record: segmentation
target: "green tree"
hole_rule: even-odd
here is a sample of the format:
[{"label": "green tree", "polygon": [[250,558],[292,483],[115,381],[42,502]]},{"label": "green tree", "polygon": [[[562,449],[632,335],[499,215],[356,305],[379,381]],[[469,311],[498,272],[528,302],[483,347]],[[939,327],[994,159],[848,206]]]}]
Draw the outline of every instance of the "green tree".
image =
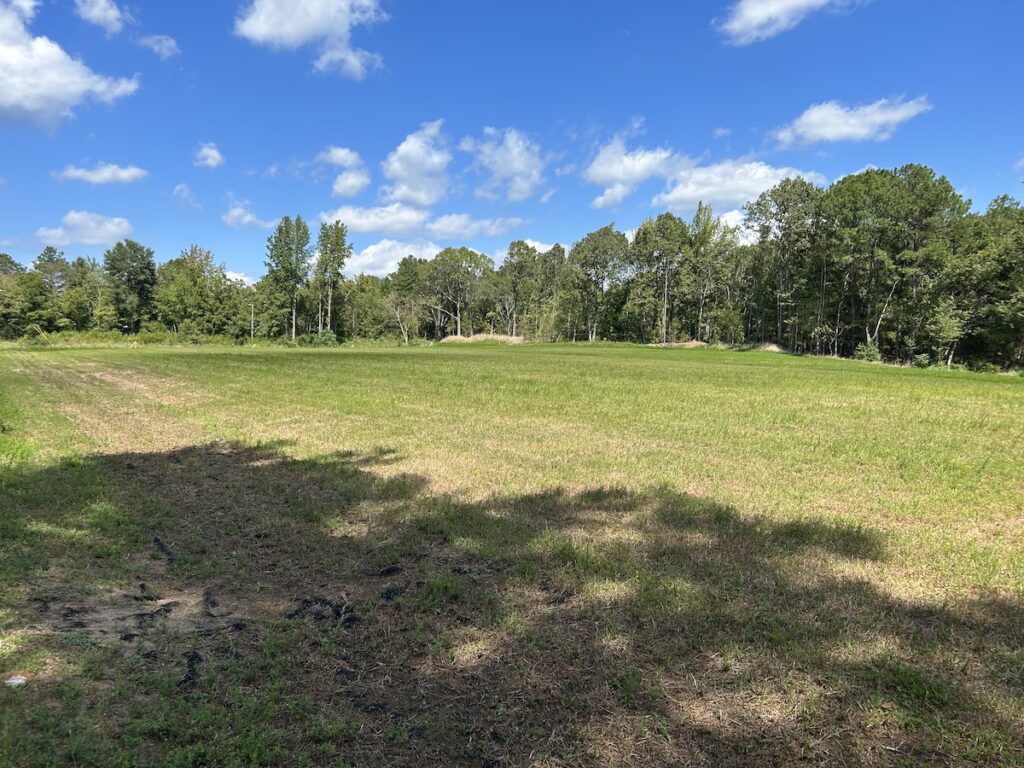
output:
[{"label": "green tree", "polygon": [[25,271],[24,267],[16,261],[7,253],[0,253],[0,276],[5,275],[14,275],[19,274]]},{"label": "green tree", "polygon": [[[429,280],[432,290],[432,307],[441,315],[443,314],[455,322],[455,334],[462,337],[464,321],[479,288],[481,279],[485,272],[493,268],[493,264],[489,258],[470,249],[463,248],[444,248],[430,263]],[[470,328],[472,323],[466,323]]]},{"label": "green tree", "polygon": [[310,233],[307,225],[299,215],[293,220],[286,216],[281,219],[272,235],[268,238],[266,266],[269,285],[286,296],[290,307],[291,323],[291,337],[294,341],[296,336],[299,290],[308,277],[310,256]]},{"label": "green tree", "polygon": [[588,339],[594,341],[598,339],[607,320],[609,291],[619,278],[626,259],[629,245],[626,236],[614,228],[614,223],[588,234],[571,249],[568,260],[570,267],[568,288],[576,292],[579,307]]},{"label": "green tree", "polygon": [[324,308],[326,305],[326,328],[334,333],[333,316],[334,294],[345,264],[352,254],[352,248],[347,239],[347,226],[339,221],[329,223],[322,223],[319,232],[317,246],[318,253],[314,271],[314,277],[318,290],[318,331],[324,332]]},{"label": "green tree", "polygon": [[110,283],[112,291],[112,303],[119,323],[123,331],[130,333],[137,333],[143,321],[150,317],[152,309],[152,299],[157,280],[156,269],[152,250],[132,240],[125,240],[116,244],[104,254],[104,271]]}]

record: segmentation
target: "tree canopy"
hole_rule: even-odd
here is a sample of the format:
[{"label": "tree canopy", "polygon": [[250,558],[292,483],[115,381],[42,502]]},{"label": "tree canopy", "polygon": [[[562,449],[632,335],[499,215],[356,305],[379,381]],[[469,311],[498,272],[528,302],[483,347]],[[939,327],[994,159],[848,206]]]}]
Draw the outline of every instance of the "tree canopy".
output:
[{"label": "tree canopy", "polygon": [[281,218],[267,241],[265,276],[252,287],[231,279],[212,254],[196,245],[156,268],[153,251],[130,239],[116,244],[103,255],[102,267],[88,257],[68,261],[58,249],[46,247],[28,269],[0,253],[0,336],[13,339],[36,330],[116,330],[133,334],[144,328],[164,328],[183,335],[255,336],[332,343],[345,339],[395,337],[407,343],[483,332],[508,334],[539,340],[665,342],[690,340],[736,344],[776,343],[798,353],[856,356],[917,364],[1024,365],[1024,211],[1018,201],[1002,196],[977,213],[947,179],[922,165],[907,165],[889,170],[869,169],[821,188],[799,178],[784,179],[746,206],[742,228],[726,222],[702,202],[688,221],[668,211],[641,223],[631,238],[611,224],[584,235],[567,251],[559,244],[543,252],[523,240],[513,241],[497,268],[489,257],[466,247],[446,247],[431,260],[406,256],[387,277],[343,274],[353,252],[344,222],[323,222],[313,247],[308,226],[301,216]]}]

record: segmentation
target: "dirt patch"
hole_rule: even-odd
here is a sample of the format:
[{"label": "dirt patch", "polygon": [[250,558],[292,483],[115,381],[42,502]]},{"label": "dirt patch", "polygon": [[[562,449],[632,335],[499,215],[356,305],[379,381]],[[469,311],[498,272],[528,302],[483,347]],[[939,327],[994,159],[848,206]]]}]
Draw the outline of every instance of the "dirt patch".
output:
[{"label": "dirt patch", "polygon": [[36,598],[32,601],[37,611],[41,629],[60,634],[71,632],[83,633],[99,640],[111,641],[116,639],[130,643],[146,637],[155,631],[168,631],[188,634],[219,629],[227,625],[233,614],[233,610],[215,614],[208,610],[209,598],[201,591],[181,591],[166,593],[155,593],[144,583],[140,583],[135,591],[108,590],[82,600],[66,601],[56,598],[44,599]]},{"label": "dirt patch", "polygon": [[773,343],[762,343],[755,346],[754,350],[763,352],[782,353],[786,351],[783,347]]}]

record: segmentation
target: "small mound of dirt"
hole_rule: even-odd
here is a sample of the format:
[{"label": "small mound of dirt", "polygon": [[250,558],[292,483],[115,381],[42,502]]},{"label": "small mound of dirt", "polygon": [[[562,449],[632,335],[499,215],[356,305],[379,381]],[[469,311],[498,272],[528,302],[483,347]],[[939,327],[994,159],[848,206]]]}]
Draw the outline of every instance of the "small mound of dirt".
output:
[{"label": "small mound of dirt", "polygon": [[773,343],[760,343],[753,348],[757,351],[778,353],[782,353],[786,351],[783,347]]},{"label": "small mound of dirt", "polygon": [[339,621],[345,626],[349,626],[360,621],[359,617],[352,613],[349,603],[344,599],[336,601],[321,595],[316,595],[306,598],[296,598],[296,608],[282,616],[287,619],[311,619],[316,622],[330,620]]}]

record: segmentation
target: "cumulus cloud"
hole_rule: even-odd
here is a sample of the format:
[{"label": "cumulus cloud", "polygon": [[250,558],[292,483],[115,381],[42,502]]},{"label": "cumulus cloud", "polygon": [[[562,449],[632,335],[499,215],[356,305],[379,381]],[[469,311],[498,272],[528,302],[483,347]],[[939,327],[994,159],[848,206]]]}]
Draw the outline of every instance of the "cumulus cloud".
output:
[{"label": "cumulus cloud", "polygon": [[725,212],[719,216],[720,220],[727,226],[733,228],[736,232],[736,236],[737,242],[741,245],[751,245],[757,241],[757,234],[745,226],[745,216],[743,211],[739,209],[734,209]]},{"label": "cumulus cloud", "polygon": [[887,141],[901,124],[933,108],[926,97],[922,96],[908,101],[902,98],[881,99],[872,103],[850,108],[834,100],[811,106],[792,123],[776,131],[775,137],[784,146],[822,142],[855,141]]},{"label": "cumulus cloud", "polygon": [[628,148],[621,134],[601,148],[583,174],[587,181],[604,187],[603,193],[592,201],[592,206],[600,208],[618,204],[634,191],[639,184],[651,178],[663,179],[666,185],[664,190],[652,199],[651,204],[678,212],[691,211],[702,201],[717,207],[731,208],[741,206],[785,178],[801,176],[815,183],[824,183],[825,179],[820,174],[787,167],[775,167],[761,161],[746,159],[731,159],[703,165],[683,154],[666,147],[656,149]]},{"label": "cumulus cloud", "polygon": [[193,164],[198,167],[213,168],[217,168],[221,166],[226,162],[224,157],[215,143],[202,143],[194,155]]},{"label": "cumulus cloud", "polygon": [[609,143],[602,147],[584,172],[584,178],[589,182],[604,187],[604,192],[592,201],[592,206],[598,208],[610,207],[620,203],[633,192],[638,185],[648,179],[659,176],[667,176],[679,162],[678,156],[671,149],[663,148],[650,150],[641,148],[628,152],[623,136],[616,136]]},{"label": "cumulus cloud", "polygon": [[420,231],[426,223],[429,216],[428,212],[399,203],[394,203],[386,206],[372,207],[342,206],[334,211],[321,213],[321,220],[327,222],[340,221],[347,225],[350,232],[366,232],[382,234],[406,235]]},{"label": "cumulus cloud", "polygon": [[254,0],[240,11],[235,23],[235,33],[251,42],[279,49],[293,49],[312,44],[318,45],[320,51],[314,66],[319,71],[337,71],[356,80],[364,78],[369,70],[382,64],[380,55],[353,47],[351,39],[353,27],[385,21],[388,17],[380,7],[379,0],[289,0]]},{"label": "cumulus cloud", "polygon": [[447,167],[453,158],[446,146],[442,131],[443,119],[431,122],[423,123],[419,129],[405,138],[397,148],[390,153],[382,164],[385,177],[394,182],[383,190],[385,197],[390,201],[425,207],[438,203],[447,193],[448,182]]},{"label": "cumulus cloud", "polygon": [[356,275],[360,273],[384,276],[395,271],[400,261],[407,256],[411,255],[417,258],[432,259],[442,249],[437,245],[428,241],[418,241],[404,242],[388,239],[383,239],[354,254],[347,262],[344,271],[350,275]]},{"label": "cumulus cloud", "polygon": [[471,239],[478,237],[492,237],[499,236],[523,224],[524,220],[517,218],[475,219],[468,214],[450,214],[439,217],[428,224],[426,229],[435,237],[442,240]]},{"label": "cumulus cloud", "polygon": [[510,203],[528,199],[544,181],[543,174],[546,164],[539,146],[519,131],[511,128],[501,131],[491,127],[486,127],[483,140],[466,137],[460,143],[459,148],[474,155],[476,163],[490,174],[490,179],[475,191],[481,196],[494,199],[502,190]]},{"label": "cumulus cloud", "polygon": [[824,184],[827,180],[820,174],[787,167],[774,167],[761,161],[734,159],[706,165],[693,164],[682,167],[673,174],[665,191],[655,197],[651,204],[677,212],[693,210],[700,201],[716,207],[739,207],[786,178],[801,177],[817,184]]},{"label": "cumulus cloud", "polygon": [[221,217],[222,222],[232,229],[254,228],[259,229],[272,229],[276,224],[276,220],[260,220],[251,209],[251,204],[246,200],[232,201],[228,209]]},{"label": "cumulus cloud", "polygon": [[228,270],[225,270],[225,276],[230,280],[239,282],[247,286],[255,285],[256,279],[245,273]]},{"label": "cumulus cloud", "polygon": [[63,246],[75,243],[97,246],[106,246],[131,236],[133,229],[128,219],[117,217],[110,217],[86,211],[70,210],[63,218],[60,226],[55,228],[40,228],[37,232],[37,236],[45,245]]},{"label": "cumulus cloud", "polygon": [[123,29],[126,16],[113,0],[75,0],[75,12],[81,19],[104,29],[108,35],[115,35]]},{"label": "cumulus cloud", "polygon": [[139,43],[153,52],[160,58],[165,60],[181,54],[180,49],[175,39],[171,36],[159,34],[161,35],[151,35],[143,37],[139,40]]},{"label": "cumulus cloud", "polygon": [[136,166],[123,167],[118,165],[100,162],[93,168],[85,168],[69,165],[56,175],[57,179],[79,181],[95,185],[133,183],[148,176],[148,171]]},{"label": "cumulus cloud", "polygon": [[172,189],[172,194],[184,207],[196,209],[200,207],[192,192],[188,184],[184,183],[179,183]]},{"label": "cumulus cloud", "polygon": [[369,186],[371,180],[368,172],[363,169],[346,170],[335,178],[332,188],[332,196],[338,198],[350,198],[356,196]]},{"label": "cumulus cloud", "polygon": [[[557,244],[553,243],[547,243],[528,238],[522,241],[539,253],[545,253],[551,250]],[[504,248],[494,253],[493,258],[495,264],[499,265],[503,263],[508,254],[508,249]]]},{"label": "cumulus cloud", "polygon": [[726,36],[729,42],[736,45],[746,45],[773,37],[797,26],[808,16],[818,11],[828,8],[837,9],[858,4],[865,0],[739,0],[730,8],[728,17],[717,26]]},{"label": "cumulus cloud", "polygon": [[73,115],[73,109],[85,100],[93,100],[108,104],[136,92],[139,86],[137,78],[112,78],[96,74],[81,61],[70,56],[55,42],[43,36],[32,36],[27,25],[33,20],[37,4],[36,0],[0,0],[0,83],[0,119],[31,122],[48,129],[54,129],[62,119]]},{"label": "cumulus cloud", "polygon": [[327,148],[316,157],[317,161],[346,169],[335,178],[332,189],[332,196],[339,198],[349,198],[358,195],[371,183],[370,175],[362,166],[362,159],[358,153],[348,148],[332,146]]},{"label": "cumulus cloud", "polygon": [[355,151],[346,147],[329,146],[317,156],[316,161],[350,169],[358,167],[362,164],[362,160],[359,154]]}]

